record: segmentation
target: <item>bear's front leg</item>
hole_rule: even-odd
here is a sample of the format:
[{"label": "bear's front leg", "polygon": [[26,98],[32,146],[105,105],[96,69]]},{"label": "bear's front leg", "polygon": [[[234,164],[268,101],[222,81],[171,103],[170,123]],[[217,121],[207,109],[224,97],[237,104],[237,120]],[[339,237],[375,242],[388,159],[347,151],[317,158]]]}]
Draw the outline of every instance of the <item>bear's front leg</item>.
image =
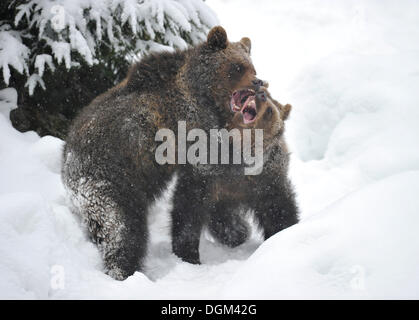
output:
[{"label": "bear's front leg", "polygon": [[250,232],[248,223],[243,218],[240,214],[240,209],[237,204],[237,202],[229,199],[223,199],[213,205],[214,209],[210,214],[208,228],[211,233],[221,244],[226,245],[232,248],[236,247],[244,243],[248,238]]},{"label": "bear's front leg", "polygon": [[298,223],[298,210],[293,189],[288,179],[284,180],[283,178],[270,179],[268,177],[259,183],[254,196],[252,198],[254,201],[252,205],[255,211],[255,215],[264,232],[264,236],[265,240],[278,232],[295,224]]},{"label": "bear's front leg", "polygon": [[173,252],[184,261],[195,264],[200,264],[199,251],[199,247],[200,237],[203,225],[206,218],[206,210],[203,209],[204,200],[207,194],[205,179],[200,177],[193,176],[192,172],[188,171],[179,175],[177,184],[173,199],[173,207],[171,215],[172,221],[172,244]]}]

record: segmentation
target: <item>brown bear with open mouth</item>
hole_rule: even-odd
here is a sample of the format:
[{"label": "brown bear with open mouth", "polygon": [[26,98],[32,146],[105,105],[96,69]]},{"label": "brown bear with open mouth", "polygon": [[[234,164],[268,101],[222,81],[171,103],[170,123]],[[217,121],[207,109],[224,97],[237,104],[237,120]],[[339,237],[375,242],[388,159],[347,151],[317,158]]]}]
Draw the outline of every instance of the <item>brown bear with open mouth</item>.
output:
[{"label": "brown bear with open mouth", "polygon": [[246,240],[249,234],[249,227],[242,216],[243,212],[249,209],[254,209],[256,221],[263,232],[266,239],[281,230],[298,222],[298,210],[292,185],[288,178],[288,171],[289,155],[284,136],[285,122],[288,118],[292,107],[288,104],[284,105],[273,99],[267,89],[268,83],[256,80],[253,87],[243,90],[235,91],[232,96],[230,105],[234,115],[226,125],[229,131],[236,129],[240,131],[240,136],[243,141],[243,130],[251,130],[254,137],[254,129],[263,130],[263,171],[257,175],[230,175],[231,168],[225,168],[226,171],[222,178],[213,178],[212,191],[210,201],[216,209],[211,217],[208,227],[211,233],[222,243],[231,247],[238,246]]},{"label": "brown bear with open mouth", "polygon": [[[229,173],[238,171],[229,165],[197,164],[184,163],[177,152],[176,163],[163,165],[156,162],[155,155],[161,142],[156,141],[156,133],[161,129],[169,129],[179,136],[178,123],[184,121],[188,130],[196,128],[208,131],[215,128],[221,128],[232,119],[231,101],[236,99],[238,93],[254,88],[258,80],[250,56],[251,46],[250,39],[244,38],[237,42],[229,42],[225,31],[222,27],[215,27],[209,33],[206,42],[187,50],[150,54],[132,67],[126,79],[120,84],[98,97],[79,114],[70,128],[63,153],[62,178],[74,207],[74,212],[82,218],[92,239],[98,246],[103,256],[106,272],[116,279],[124,279],[143,267],[147,249],[149,231],[147,223],[148,208],[161,193],[176,173],[177,177],[171,214],[173,252],[187,262],[199,263],[199,241],[202,228],[207,225],[222,242],[233,246],[243,242],[247,236],[245,224],[233,224],[236,216],[224,200],[217,201],[219,193],[228,198],[229,187],[239,175]],[[271,148],[265,165],[266,169],[279,167],[277,161],[284,164],[283,170],[272,169],[281,176],[274,177],[261,174],[246,198],[232,197],[231,203],[236,205],[238,201],[247,201],[256,212],[267,237],[296,222],[297,211],[292,191],[286,174],[287,152],[278,145]],[[225,179],[225,191],[217,189],[217,183]]]},{"label": "brown bear with open mouth", "polygon": [[284,131],[284,121],[288,119],[292,107],[288,103],[284,106],[274,99],[271,96],[267,89],[269,84],[260,80],[256,80],[254,89],[250,88],[246,90],[240,90],[233,93],[230,104],[232,112],[234,112],[234,116],[227,126],[229,130],[236,128],[240,130],[247,129],[264,129],[264,138],[269,145],[273,142],[275,142],[274,137],[282,140],[282,134]]}]

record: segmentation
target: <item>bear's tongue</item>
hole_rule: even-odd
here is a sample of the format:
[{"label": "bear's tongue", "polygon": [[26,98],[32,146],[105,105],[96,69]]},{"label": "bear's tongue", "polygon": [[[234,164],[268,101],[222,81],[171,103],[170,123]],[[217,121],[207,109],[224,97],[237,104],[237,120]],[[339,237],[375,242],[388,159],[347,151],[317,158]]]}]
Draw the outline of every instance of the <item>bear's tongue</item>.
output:
[{"label": "bear's tongue", "polygon": [[256,109],[256,105],[254,100],[254,96],[249,96],[243,105],[241,112],[243,116],[243,120],[245,124],[253,122],[255,120],[257,112]]},{"label": "bear's tongue", "polygon": [[254,115],[253,115],[248,112],[244,112],[243,115],[244,121],[245,123],[249,123],[252,122],[253,118],[254,120]]},{"label": "bear's tongue", "polygon": [[254,91],[248,89],[244,89],[246,90],[235,91],[232,95],[230,102],[231,109],[234,113],[235,112],[241,111],[244,105],[249,102],[249,98],[254,96]]}]

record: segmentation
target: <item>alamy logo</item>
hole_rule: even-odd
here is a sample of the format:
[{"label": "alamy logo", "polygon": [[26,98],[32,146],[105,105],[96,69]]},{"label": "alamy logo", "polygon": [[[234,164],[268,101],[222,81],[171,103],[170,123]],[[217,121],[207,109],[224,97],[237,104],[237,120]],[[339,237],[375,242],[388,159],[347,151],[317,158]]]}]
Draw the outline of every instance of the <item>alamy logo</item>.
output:
[{"label": "alamy logo", "polygon": [[[232,129],[229,131],[225,129],[209,129],[209,145],[208,142],[208,135],[204,130],[197,128],[187,131],[185,121],[178,121],[178,138],[171,129],[159,129],[155,136],[155,141],[162,142],[157,148],[155,154],[155,161],[161,165],[168,164],[176,164],[176,144],[177,146],[177,164],[184,164],[188,163],[193,165],[202,164],[209,164],[213,165],[220,164],[244,164],[244,175],[257,175],[261,173],[263,169],[263,129],[242,129],[243,137],[238,129]],[[194,142],[194,143],[187,148],[187,142]],[[252,143],[252,130],[254,133],[254,140]],[[251,154],[254,147],[254,155]],[[229,149],[232,145],[232,150]]]},{"label": "alamy logo", "polygon": [[65,271],[63,266],[61,265],[53,265],[50,270],[51,276],[50,281],[50,285],[51,289],[55,290],[64,289],[65,287]]}]

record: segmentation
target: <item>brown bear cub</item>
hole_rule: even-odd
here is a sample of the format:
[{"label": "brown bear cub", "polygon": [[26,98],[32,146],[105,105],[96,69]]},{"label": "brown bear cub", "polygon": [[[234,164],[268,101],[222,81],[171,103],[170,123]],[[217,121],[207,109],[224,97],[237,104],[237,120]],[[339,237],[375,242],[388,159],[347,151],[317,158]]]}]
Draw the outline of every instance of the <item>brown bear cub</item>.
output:
[{"label": "brown bear cub", "polygon": [[226,125],[229,131],[239,129],[243,140],[243,129],[263,129],[263,149],[264,165],[262,173],[258,175],[232,175],[227,172],[232,170],[230,165],[225,174],[222,178],[215,177],[212,182],[212,190],[211,197],[216,209],[210,218],[208,229],[223,244],[233,247],[241,244],[247,239],[249,232],[249,227],[240,214],[247,209],[254,209],[256,219],[263,231],[266,239],[281,230],[298,222],[297,209],[293,188],[287,176],[289,157],[287,146],[284,139],[284,121],[288,119],[292,106],[288,104],[284,105],[273,99],[267,89],[268,84],[259,80],[247,92],[243,91],[239,93],[233,94],[231,105],[234,115]]},{"label": "brown bear cub", "polygon": [[[277,101],[273,99],[267,89],[268,87],[268,83],[259,80],[255,85],[255,90],[250,89],[247,98],[239,97],[233,97],[232,104],[232,111],[234,112],[234,116],[226,126],[230,130],[236,128],[241,131],[244,129],[263,129],[264,144],[265,148],[275,143],[280,139],[283,139],[282,134],[284,130],[284,121],[288,119],[292,107],[288,103],[284,106]],[[246,99],[243,104],[239,101]]]},{"label": "brown bear cub", "polygon": [[[232,118],[231,101],[250,90],[261,89],[250,56],[250,39],[244,38],[237,42],[229,42],[225,30],[221,27],[215,27],[209,33],[206,42],[186,50],[151,54],[132,67],[126,79],[120,84],[98,97],[79,114],[70,128],[63,154],[62,178],[71,198],[75,211],[85,223],[92,239],[96,242],[103,256],[106,272],[116,279],[124,279],[143,267],[148,241],[147,209],[166,187],[175,173],[178,178],[173,197],[173,207],[171,212],[173,252],[185,261],[199,264],[199,241],[202,228],[206,225],[222,243],[232,246],[242,243],[247,238],[247,227],[236,213],[238,207],[243,204],[254,209],[266,238],[297,222],[297,209],[292,189],[287,176],[288,154],[285,147],[278,142],[267,148],[263,171],[260,175],[249,177],[247,185],[242,187],[236,182],[239,165],[189,164],[177,153],[176,163],[163,165],[156,162],[156,151],[161,143],[155,139],[159,129],[170,129],[178,137],[181,133],[177,123],[185,121],[187,130],[197,128],[207,132],[211,129],[223,128]],[[229,199],[230,190],[234,191]]]}]

